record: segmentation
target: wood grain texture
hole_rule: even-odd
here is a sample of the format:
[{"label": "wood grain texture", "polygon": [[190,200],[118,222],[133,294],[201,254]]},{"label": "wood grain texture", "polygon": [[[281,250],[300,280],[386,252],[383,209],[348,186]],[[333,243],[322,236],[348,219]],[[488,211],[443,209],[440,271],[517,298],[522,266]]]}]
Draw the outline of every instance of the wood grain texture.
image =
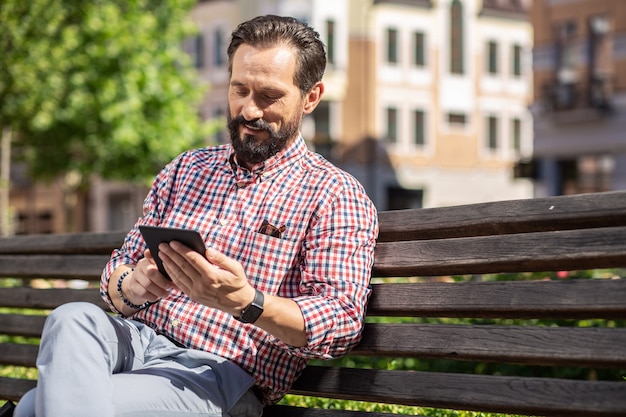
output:
[{"label": "wood grain texture", "polygon": [[0,393],[2,394],[0,398],[16,402],[28,391],[36,386],[36,381],[32,380],[10,378],[6,377],[0,377]]},{"label": "wood grain texture", "polygon": [[109,232],[105,233],[75,233],[47,235],[23,235],[6,238],[0,238],[0,254],[71,254],[75,253],[90,254],[105,254],[109,255],[114,248],[120,247],[123,242],[126,232]]},{"label": "wood grain texture", "polygon": [[294,383],[293,392],[297,394],[418,406],[549,416],[578,416],[583,417],[602,416],[623,417],[626,409],[626,382],[583,381],[548,378],[490,376],[411,371],[413,372],[319,367],[309,366],[303,376]]},{"label": "wood grain texture", "polygon": [[626,226],[606,228],[526,233],[520,234],[472,237],[414,241],[389,242],[377,244],[373,276],[427,276],[477,274],[512,272],[532,272],[624,267],[626,263]]},{"label": "wood grain texture", "polygon": [[379,212],[380,233],[379,242],[446,238],[536,232],[534,231],[566,230],[586,228],[622,226],[626,224],[626,192],[622,191],[493,202],[446,207]]},{"label": "wood grain texture", "polygon": [[9,343],[0,343],[0,364],[7,365],[11,365],[29,367],[35,367],[38,350],[38,345],[33,345]]},{"label": "wood grain texture", "polygon": [[110,255],[98,254],[94,255],[86,254],[77,254],[67,255],[57,254],[55,255],[0,255],[0,276],[5,277],[40,278],[54,278],[65,279],[74,278],[79,279],[98,280],[105,265],[110,258]]},{"label": "wood grain texture", "polygon": [[51,288],[41,289],[25,287],[16,287],[14,288],[0,288],[0,306],[19,308],[48,309],[53,309],[63,304],[70,302],[90,302],[100,306],[105,309],[109,309],[100,296],[98,288],[77,289],[65,288]]},{"label": "wood grain texture", "polygon": [[449,283],[432,282],[412,283],[372,284],[373,290],[368,306],[368,315],[375,316],[504,318],[607,318],[622,319],[626,317],[626,280],[622,279],[542,281],[469,282]]},{"label": "wood grain texture", "polygon": [[430,358],[456,360],[520,364],[626,369],[626,349],[616,349],[616,346],[626,346],[626,329],[587,327],[558,327],[495,325],[458,325],[442,324],[436,325],[414,324],[368,324],[365,329],[362,340],[352,353],[358,355],[384,357],[409,357],[423,359]]}]

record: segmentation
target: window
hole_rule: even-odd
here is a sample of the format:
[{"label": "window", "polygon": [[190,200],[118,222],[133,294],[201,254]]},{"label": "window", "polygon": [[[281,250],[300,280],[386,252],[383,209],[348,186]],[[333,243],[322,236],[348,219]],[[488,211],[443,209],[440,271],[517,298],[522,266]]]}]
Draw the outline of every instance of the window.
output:
[{"label": "window", "polygon": [[313,139],[314,150],[325,157],[326,159],[330,160],[332,156],[331,122],[331,102],[326,100],[321,100],[312,115],[314,121],[315,131]]},{"label": "window", "polygon": [[[228,143],[229,137],[227,134],[227,129],[222,128],[218,130],[217,129],[214,137],[217,144],[223,144]],[[226,122],[222,122],[225,118],[226,113],[224,109],[220,108],[216,108],[213,113],[213,118],[217,121],[221,124]]]},{"label": "window", "polygon": [[450,125],[465,126],[467,122],[467,118],[465,114],[461,113],[448,113],[447,118],[448,118],[448,122]]},{"label": "window", "polygon": [[225,61],[224,57],[223,42],[223,37],[221,29],[217,29],[214,34],[213,63],[215,67],[220,67],[224,65]]},{"label": "window", "polygon": [[387,62],[393,64],[398,63],[398,33],[396,29],[390,28],[386,31],[387,40],[386,44],[387,46],[387,53],[386,58]]},{"label": "window", "polygon": [[19,211],[17,214],[17,221],[15,233],[19,235],[24,234],[49,234],[54,233],[54,214],[51,210],[38,211],[29,210],[25,211]]},{"label": "window", "polygon": [[107,230],[126,230],[133,225],[136,216],[136,207],[134,207],[131,193],[127,192],[113,192],[108,195],[108,207]]},{"label": "window", "polygon": [[391,186],[387,188],[388,210],[416,209],[423,208],[423,190],[418,189],[416,190],[403,188],[395,186]]},{"label": "window", "polygon": [[512,146],[515,151],[519,152],[521,149],[521,137],[522,129],[521,120],[518,118],[514,118],[512,121]]},{"label": "window", "polygon": [[388,107],[386,110],[386,115],[387,127],[386,136],[388,140],[392,143],[398,143],[398,110],[393,107]]},{"label": "window", "polygon": [[450,72],[454,74],[464,74],[464,43],[463,12],[463,8],[460,0],[453,0],[450,11]]},{"label": "window", "polygon": [[511,72],[514,77],[520,77],[522,74],[522,47],[515,43],[512,47],[512,65]]},{"label": "window", "polygon": [[487,119],[487,147],[491,150],[496,150],[498,146],[498,119],[494,116],[488,116]]},{"label": "window", "polygon": [[425,37],[424,33],[420,32],[415,32],[413,36],[414,46],[414,52],[413,61],[415,66],[421,67],[425,66],[426,62],[425,57]]},{"label": "window", "polygon": [[560,177],[560,194],[575,194],[607,191],[613,189],[612,179],[614,178],[615,160],[610,155],[587,155],[574,160],[562,160],[558,161],[558,166]]},{"label": "window", "polygon": [[415,110],[413,113],[414,133],[413,137],[413,141],[415,145],[419,145],[421,146],[425,144],[425,139],[424,110]]},{"label": "window", "polygon": [[560,24],[557,28],[557,43],[558,41],[557,63],[558,79],[560,83],[567,84],[574,83],[577,79],[576,66],[577,68],[577,53],[575,41],[577,29],[575,21],[567,21]]},{"label": "window", "polygon": [[327,55],[327,59],[329,64],[335,64],[335,22],[332,20],[326,20],[326,39]]},{"label": "window", "polygon": [[612,89],[610,81],[614,71],[613,64],[614,60],[613,55],[613,42],[611,30],[611,23],[606,16],[592,16],[589,20],[589,66],[591,74],[590,81],[588,102],[594,107],[607,109],[610,105],[611,91]]},{"label": "window", "polygon": [[204,38],[201,32],[195,37],[194,42],[194,51],[195,55],[194,64],[196,68],[202,68],[204,65]]},{"label": "window", "polygon": [[489,41],[487,45],[487,69],[488,73],[493,75],[498,73],[498,44],[494,41]]},{"label": "window", "polygon": [[331,131],[330,121],[331,119],[331,108],[330,101],[321,100],[315,110],[313,111],[312,116],[315,123],[315,135],[314,139],[315,143],[326,143],[330,141]]}]

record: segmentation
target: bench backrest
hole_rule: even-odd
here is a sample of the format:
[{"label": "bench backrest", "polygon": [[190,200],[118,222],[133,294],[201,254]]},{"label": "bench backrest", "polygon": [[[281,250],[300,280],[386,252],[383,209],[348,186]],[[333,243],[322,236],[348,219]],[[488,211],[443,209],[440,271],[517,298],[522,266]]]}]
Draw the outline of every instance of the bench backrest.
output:
[{"label": "bench backrest", "polygon": [[[626,279],[571,279],[584,270],[626,267],[626,191],[486,203],[453,207],[385,212],[379,214],[381,230],[373,275],[373,294],[368,307],[368,322],[361,343],[351,355],[357,357],[414,358],[417,362],[433,360],[460,361],[478,369],[497,364],[533,366],[534,374],[527,377],[528,369],[511,366],[506,375],[488,375],[478,372],[424,371],[334,367],[310,365],[292,388],[294,394],[431,407],[554,416],[626,416],[626,382],[612,376],[608,380],[576,379],[549,376],[554,368],[583,368],[594,378],[606,371],[626,370]],[[91,280],[92,289],[50,288],[0,288],[0,306],[47,310],[69,301],[87,300],[104,306],[97,293],[97,280],[112,248],[120,246],[124,233],[28,236],[0,240],[0,277],[82,279]],[[14,313],[0,315],[0,334],[39,337],[44,317]],[[0,343],[0,363],[33,366],[37,347],[14,343]],[[0,378],[0,398],[17,400],[35,381]],[[274,406],[267,410],[266,416],[324,416],[344,414],[322,410]],[[523,272],[569,271],[570,279],[530,280]],[[512,273],[516,279],[491,282],[485,274]],[[544,320],[564,320],[565,326],[546,326]],[[469,319],[467,324],[452,324],[450,318]],[[593,326],[584,326],[592,318]]]}]

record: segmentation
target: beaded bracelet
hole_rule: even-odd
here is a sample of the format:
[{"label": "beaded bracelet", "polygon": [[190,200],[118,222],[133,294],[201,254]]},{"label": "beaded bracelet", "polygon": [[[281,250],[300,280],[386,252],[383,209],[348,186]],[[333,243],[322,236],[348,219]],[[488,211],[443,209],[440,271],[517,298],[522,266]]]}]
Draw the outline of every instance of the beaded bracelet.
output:
[{"label": "beaded bracelet", "polygon": [[145,308],[152,304],[151,302],[147,301],[141,305],[137,305],[129,301],[125,296],[122,290],[122,283],[124,278],[135,270],[133,269],[129,269],[121,274],[118,280],[117,285],[117,289],[120,297],[124,304],[134,309],[140,310]]}]

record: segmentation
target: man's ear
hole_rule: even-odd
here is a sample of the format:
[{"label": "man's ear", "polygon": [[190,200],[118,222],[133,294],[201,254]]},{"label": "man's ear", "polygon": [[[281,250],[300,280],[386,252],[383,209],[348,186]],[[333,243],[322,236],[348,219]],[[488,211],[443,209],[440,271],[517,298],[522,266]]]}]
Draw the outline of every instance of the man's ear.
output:
[{"label": "man's ear", "polygon": [[316,108],[320,101],[323,95],[325,86],[322,82],[318,82],[306,95],[305,100],[303,111],[304,114],[310,114]]}]

